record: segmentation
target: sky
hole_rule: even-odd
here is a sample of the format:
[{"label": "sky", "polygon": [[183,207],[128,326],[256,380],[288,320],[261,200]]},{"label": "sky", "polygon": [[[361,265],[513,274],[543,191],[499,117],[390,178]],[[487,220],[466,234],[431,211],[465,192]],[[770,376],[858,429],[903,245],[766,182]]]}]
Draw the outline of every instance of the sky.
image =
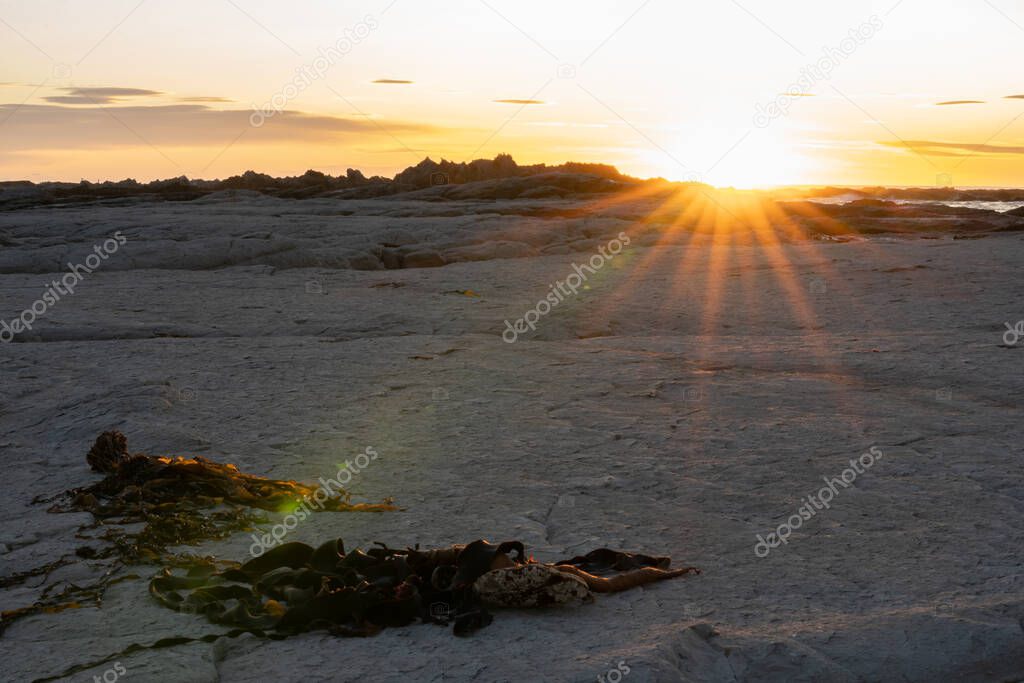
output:
[{"label": "sky", "polygon": [[30,3],[1,0],[0,5],[0,180],[86,180],[227,177],[250,169],[275,175],[298,175],[310,168],[337,175],[351,168],[388,176],[427,157],[463,161],[509,152],[520,163],[606,162],[631,175],[744,187],[792,185],[1024,186],[1024,0],[827,0],[593,0],[583,1],[467,0],[427,3],[410,0],[293,0],[287,3],[251,0],[36,0]]}]

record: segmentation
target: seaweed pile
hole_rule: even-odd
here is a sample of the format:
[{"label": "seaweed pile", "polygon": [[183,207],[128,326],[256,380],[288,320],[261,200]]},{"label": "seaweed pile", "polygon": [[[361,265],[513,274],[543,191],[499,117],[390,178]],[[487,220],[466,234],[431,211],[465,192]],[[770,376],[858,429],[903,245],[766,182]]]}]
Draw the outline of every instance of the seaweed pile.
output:
[{"label": "seaweed pile", "polygon": [[591,592],[612,592],[700,571],[693,567],[669,570],[670,559],[601,548],[582,556],[546,565],[527,557],[522,542],[511,541],[496,545],[485,540],[433,550],[393,549],[381,544],[369,549],[347,552],[340,538],[315,547],[295,542],[281,545],[256,558],[219,572],[207,565],[192,566],[184,576],[168,569],[151,581],[150,592],[161,604],[178,611],[202,615],[212,623],[254,633],[279,637],[314,630],[325,630],[336,636],[361,637],[374,635],[384,628],[416,623],[453,624],[454,635],[464,636],[490,624],[493,618],[487,607],[541,607],[591,599]]},{"label": "seaweed pile", "polygon": [[[41,612],[57,612],[90,604],[99,605],[107,588],[112,584],[139,576],[121,573],[126,566],[147,564],[215,568],[220,564],[216,559],[169,551],[170,547],[195,545],[250,529],[268,520],[253,510],[277,511],[296,505],[316,492],[316,487],[290,481],[269,479],[240,472],[234,465],[217,463],[203,458],[167,457],[128,453],[126,436],[117,431],[101,433],[85,458],[92,469],[107,476],[91,486],[74,489],[50,498],[37,498],[34,503],[52,502],[51,513],[90,512],[94,521],[81,527],[75,537],[100,541],[99,547],[83,544],[72,553],[39,567],[0,579],[0,588],[6,588],[42,575],[44,584],[56,569],[82,560],[99,561],[97,582],[83,586],[56,581],[45,586],[32,605],[0,614],[0,634],[17,618]],[[347,494],[329,496],[320,509],[336,511],[386,511],[398,509],[388,499],[379,504],[352,504]]]},{"label": "seaweed pile", "polygon": [[[31,606],[1,613],[0,634],[18,617],[101,604],[107,587],[140,576],[123,571],[131,565],[164,565],[148,586],[157,603],[179,612],[198,615],[228,631],[164,638],[149,644],[136,644],[92,662],[79,663],[39,682],[70,676],[135,652],[250,634],[275,640],[318,629],[344,637],[369,637],[385,629],[419,622],[453,626],[454,635],[466,636],[492,623],[494,607],[542,607],[593,600],[593,593],[613,592],[701,571],[692,567],[670,569],[670,558],[602,549],[555,563],[537,563],[517,540],[496,545],[484,540],[432,550],[394,549],[380,543],[369,549],[347,552],[341,538],[317,546],[288,542],[244,563],[171,551],[173,546],[190,546],[252,528],[264,520],[256,511],[282,511],[321,491],[310,485],[243,474],[235,466],[202,459],[129,454],[126,437],[119,432],[104,432],[85,457],[92,469],[106,476],[99,482],[34,502],[51,502],[53,513],[90,512],[94,522],[80,527],[77,538],[103,541],[98,548],[88,544],[50,564],[0,579],[0,589],[42,576],[45,584],[56,569],[75,562],[89,561],[99,578],[87,586],[52,581]],[[319,505],[323,509],[337,511],[385,511],[397,509],[389,499],[379,504],[354,504],[344,492]]]}]

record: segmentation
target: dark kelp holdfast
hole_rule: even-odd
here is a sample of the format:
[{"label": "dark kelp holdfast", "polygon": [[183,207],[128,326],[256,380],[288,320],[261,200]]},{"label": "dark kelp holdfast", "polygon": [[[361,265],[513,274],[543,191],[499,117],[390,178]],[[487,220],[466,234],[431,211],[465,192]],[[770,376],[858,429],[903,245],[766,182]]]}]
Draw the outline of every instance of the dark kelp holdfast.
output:
[{"label": "dark kelp holdfast", "polygon": [[385,627],[403,626],[415,622],[453,625],[455,635],[467,635],[492,622],[492,607],[543,607],[592,599],[592,592],[611,592],[700,571],[693,567],[669,570],[670,559],[603,549],[549,565],[528,559],[522,542],[510,541],[496,545],[484,540],[430,550],[415,548],[393,549],[379,543],[370,549],[347,552],[340,538],[315,547],[295,542],[283,544],[248,562],[217,572],[209,564],[197,565],[181,575],[168,568],[150,582],[150,592],[161,604],[176,610],[203,615],[213,623],[280,637],[312,630],[326,630],[338,636],[372,636]]}]

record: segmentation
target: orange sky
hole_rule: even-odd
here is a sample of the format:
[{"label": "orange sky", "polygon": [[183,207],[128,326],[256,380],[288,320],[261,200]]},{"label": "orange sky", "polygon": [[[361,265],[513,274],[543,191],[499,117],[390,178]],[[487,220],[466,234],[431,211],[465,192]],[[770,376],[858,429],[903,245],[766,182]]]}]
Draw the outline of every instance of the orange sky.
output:
[{"label": "orange sky", "polygon": [[51,180],[188,177],[223,177],[252,169],[277,175],[300,174],[310,167],[337,175],[349,167],[389,175],[426,157],[464,160],[509,152],[521,163],[584,161],[612,163],[631,175],[703,180],[718,185],[844,184],[1024,186],[1024,96],[1024,78],[1018,74],[1024,50],[1024,5],[1010,0],[893,0],[852,3],[675,0],[563,2],[465,0],[453,2],[297,0],[288,4],[243,0],[97,0],[0,3],[0,179]]}]

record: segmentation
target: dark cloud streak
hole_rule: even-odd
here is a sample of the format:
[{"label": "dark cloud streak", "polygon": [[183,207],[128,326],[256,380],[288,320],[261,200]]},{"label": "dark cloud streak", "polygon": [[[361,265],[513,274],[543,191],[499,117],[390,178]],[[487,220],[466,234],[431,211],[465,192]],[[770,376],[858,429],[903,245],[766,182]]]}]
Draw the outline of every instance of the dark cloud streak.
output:
[{"label": "dark cloud streak", "polygon": [[59,90],[68,93],[67,95],[50,96],[42,98],[49,102],[60,104],[72,104],[91,105],[114,104],[125,98],[136,97],[149,97],[160,96],[165,93],[147,89],[115,87],[66,87]]},{"label": "dark cloud streak", "polygon": [[[0,104],[0,121],[9,115],[10,119],[0,129],[0,148],[7,150],[62,149],[85,149],[118,146],[136,146],[143,140],[150,145],[169,146],[222,145],[250,128],[251,110],[215,110],[201,104],[177,104],[152,106],[68,107],[54,105],[28,104],[19,107],[13,104]],[[336,143],[347,136],[361,141],[368,135],[379,135],[378,123],[363,120],[311,114],[286,110],[267,117],[261,127],[252,129],[246,139],[248,144],[270,143],[282,141]],[[426,125],[396,121],[382,122],[387,130],[397,132],[428,132],[435,129]]]}]

